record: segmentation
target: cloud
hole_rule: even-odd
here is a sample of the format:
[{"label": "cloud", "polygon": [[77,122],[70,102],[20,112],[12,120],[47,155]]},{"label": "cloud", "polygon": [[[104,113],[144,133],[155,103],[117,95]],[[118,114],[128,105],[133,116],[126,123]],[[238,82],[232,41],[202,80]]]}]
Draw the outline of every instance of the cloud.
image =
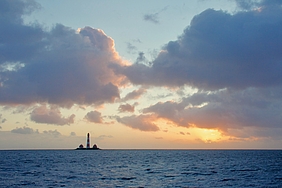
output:
[{"label": "cloud", "polygon": [[155,24],[158,24],[159,23],[159,19],[158,14],[160,13],[156,13],[152,14],[145,14],[143,17],[143,18],[145,21],[149,21]]},{"label": "cloud", "polygon": [[43,30],[39,26],[35,24],[32,26],[24,25],[23,22],[22,15],[30,14],[34,10],[40,7],[34,0],[28,1],[24,1],[16,0],[14,1],[4,0],[0,2],[0,22],[1,26],[0,33],[1,37],[0,44],[0,65],[7,62],[16,62],[21,60],[25,60],[34,53],[38,53],[43,46],[44,46],[45,42],[41,40],[44,34]]},{"label": "cloud", "polygon": [[2,126],[0,126],[0,129],[2,129]]},{"label": "cloud", "polygon": [[238,7],[244,9],[249,10],[258,5],[258,0],[235,0],[236,3]]},{"label": "cloud", "polygon": [[42,105],[42,106],[36,108],[31,112],[30,117],[31,120],[38,123],[52,124],[57,125],[69,125],[73,123],[74,123],[74,120],[75,116],[73,113],[71,116],[67,117],[63,117],[60,111],[57,107],[51,105],[49,109],[46,105]]},{"label": "cloud", "polygon": [[155,139],[163,139],[163,137],[155,137]]},{"label": "cloud", "polygon": [[144,52],[140,52],[139,51],[138,56],[135,62],[136,63],[145,63],[143,64],[149,63],[147,59],[144,54]]},{"label": "cloud", "polygon": [[238,7],[244,10],[249,10],[253,9],[257,7],[261,7],[276,6],[280,6],[282,3],[280,0],[235,0],[236,3]]},{"label": "cloud", "polygon": [[124,102],[125,101],[136,99],[140,98],[141,95],[145,93],[146,93],[146,89],[142,88],[137,89],[139,90],[135,90],[129,93],[123,98],[120,100]]},{"label": "cloud", "polygon": [[116,118],[118,122],[134,129],[137,129],[143,131],[158,131],[159,129],[159,127],[154,123],[152,122],[157,119],[156,118],[154,115],[142,115],[138,116],[134,115],[133,116],[121,117],[116,117]]},{"label": "cloud", "polygon": [[113,138],[113,136],[109,135],[101,135],[99,136],[95,139],[102,140],[110,138]]},{"label": "cloud", "polygon": [[128,53],[132,53],[132,54],[136,53],[137,49],[138,48],[131,43],[129,41],[127,44],[127,51]]},{"label": "cloud", "polygon": [[46,130],[42,132],[44,133],[44,134],[52,136],[57,138],[57,137],[61,136],[61,133],[56,130],[47,130],[49,131]]},{"label": "cloud", "polygon": [[11,130],[12,133],[23,134],[30,134],[39,133],[38,130],[34,130],[31,128],[25,126],[23,127],[22,127]]},{"label": "cloud", "polygon": [[4,123],[8,120],[6,118],[2,118],[2,114],[0,114],[0,123]]},{"label": "cloud", "polygon": [[75,132],[71,132],[70,135],[71,136],[76,136],[76,133]]},{"label": "cloud", "polygon": [[219,10],[219,11],[208,9],[193,18],[190,25],[185,29],[183,34],[175,41],[171,41],[167,43],[156,59],[152,62],[152,66],[147,66],[143,64],[135,64],[123,67],[115,66],[116,72],[127,76],[132,83],[140,85],[168,86],[173,87],[186,85],[205,90],[216,90],[226,88],[243,89],[249,87],[265,87],[281,85],[282,75],[280,74],[282,57],[280,50],[282,47],[281,26],[282,16],[281,6],[277,7],[268,7],[261,10],[243,11],[232,14]]},{"label": "cloud", "polygon": [[165,119],[174,123],[179,126],[188,127],[193,127],[218,129],[226,134],[239,137],[245,137],[243,130],[239,134],[237,130],[242,130],[246,129],[257,128],[261,132],[248,132],[248,137],[259,136],[259,137],[268,136],[274,132],[270,129],[274,129],[278,132],[282,133],[280,129],[282,120],[281,112],[282,108],[282,102],[278,94],[282,92],[282,86],[274,92],[274,90],[249,88],[242,91],[223,90],[212,93],[207,92],[201,93],[196,93],[186,98],[183,98],[181,102],[176,102],[168,101],[164,103],[160,102],[147,108],[143,109],[143,112],[153,114],[159,118]]},{"label": "cloud", "polygon": [[123,104],[125,105],[120,105],[118,109],[119,112],[134,112],[134,110],[135,106],[133,105],[127,104]]},{"label": "cloud", "polygon": [[91,111],[87,113],[84,118],[88,121],[90,122],[97,123],[103,123],[103,119],[100,112],[96,111]]},{"label": "cloud", "polygon": [[162,12],[167,10],[168,6],[165,7],[158,12],[149,14],[145,14],[143,17],[144,20],[147,21],[151,22],[155,24],[159,24],[160,20],[159,22],[159,14]]},{"label": "cloud", "polygon": [[186,104],[174,102],[172,101],[168,101],[164,103],[162,102],[158,102],[158,103],[147,108],[143,109],[143,113],[150,113],[152,112],[156,114],[158,118],[164,118],[172,121],[176,123],[180,126],[188,126],[187,122],[183,122],[183,118],[181,112],[185,109],[186,105]]},{"label": "cloud", "polygon": [[0,20],[1,27],[0,32],[1,37],[0,44],[0,104],[20,104],[43,103],[55,104],[64,107],[70,107],[74,104],[87,105],[100,104],[108,102],[112,102],[119,97],[119,91],[118,86],[124,83],[124,76],[118,76],[109,68],[109,64],[121,64],[123,63],[117,52],[115,51],[113,39],[107,36],[102,30],[89,27],[82,28],[77,31],[60,24],[56,25],[48,31],[38,24],[25,25],[21,17],[27,12],[26,9],[33,10],[29,7],[33,4],[28,1],[1,1],[1,4],[5,4],[6,9],[0,9],[0,14],[6,16]]}]

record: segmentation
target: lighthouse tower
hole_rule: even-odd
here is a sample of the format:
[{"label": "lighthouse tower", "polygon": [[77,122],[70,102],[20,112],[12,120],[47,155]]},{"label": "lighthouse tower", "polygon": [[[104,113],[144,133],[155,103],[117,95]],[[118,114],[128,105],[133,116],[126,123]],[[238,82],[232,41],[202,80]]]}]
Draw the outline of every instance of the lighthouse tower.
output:
[{"label": "lighthouse tower", "polygon": [[87,137],[87,141],[86,148],[89,149],[90,147],[90,137],[88,132]]}]

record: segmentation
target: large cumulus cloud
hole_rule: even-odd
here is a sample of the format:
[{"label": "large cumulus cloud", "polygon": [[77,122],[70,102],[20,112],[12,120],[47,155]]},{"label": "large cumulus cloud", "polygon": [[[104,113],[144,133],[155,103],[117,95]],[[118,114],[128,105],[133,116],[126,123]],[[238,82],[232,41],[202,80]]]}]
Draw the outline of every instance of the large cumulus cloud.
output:
[{"label": "large cumulus cloud", "polygon": [[113,102],[115,98],[119,98],[119,92],[118,87],[123,80],[123,76],[116,76],[112,70],[107,66],[110,64],[121,64],[122,62],[114,48],[114,41],[101,30],[88,27],[83,28],[77,31],[60,24],[58,24],[48,31],[44,30],[40,25],[25,25],[21,16],[37,5],[32,1],[0,1],[6,8],[0,8],[1,15],[8,15],[0,20],[1,24],[0,32],[1,36],[0,43],[0,61],[1,65],[0,80],[0,103],[5,104],[27,104],[39,102],[40,103],[45,102],[62,106],[69,107],[75,104],[100,104],[106,102]]},{"label": "large cumulus cloud", "polygon": [[118,69],[116,71],[127,75],[132,82],[136,84],[144,84],[160,86],[178,86],[187,85],[206,90],[215,90],[225,88],[235,88],[240,89],[248,87],[265,87],[281,85],[282,79],[281,68],[282,70],[282,55],[281,51],[282,47],[282,11],[281,7],[266,6],[258,10],[243,11],[233,14],[228,13],[221,10],[217,11],[212,9],[209,9],[194,17],[189,26],[184,31],[177,41],[169,41],[162,51],[154,61],[151,67],[141,64],[136,64]]}]

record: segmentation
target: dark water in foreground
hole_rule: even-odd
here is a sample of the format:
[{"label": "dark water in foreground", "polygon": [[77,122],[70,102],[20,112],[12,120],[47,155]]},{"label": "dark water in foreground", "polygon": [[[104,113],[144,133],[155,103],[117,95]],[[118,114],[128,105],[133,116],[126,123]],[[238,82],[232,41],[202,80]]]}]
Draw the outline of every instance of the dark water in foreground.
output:
[{"label": "dark water in foreground", "polygon": [[53,150],[34,150],[28,151],[23,150],[19,151],[0,151],[0,187],[282,187],[282,151],[266,151],[250,150],[246,151],[224,150],[105,150],[97,151]]}]

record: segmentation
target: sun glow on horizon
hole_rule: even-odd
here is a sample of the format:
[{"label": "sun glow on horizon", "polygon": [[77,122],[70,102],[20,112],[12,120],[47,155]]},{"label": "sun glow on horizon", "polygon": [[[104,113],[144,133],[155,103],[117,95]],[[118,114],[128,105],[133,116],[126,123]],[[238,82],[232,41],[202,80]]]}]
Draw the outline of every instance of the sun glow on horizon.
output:
[{"label": "sun glow on horizon", "polygon": [[226,138],[226,137],[222,135],[222,134],[219,130],[215,129],[198,128],[195,128],[195,133],[197,137],[201,140],[206,143],[219,142],[227,139]]}]

